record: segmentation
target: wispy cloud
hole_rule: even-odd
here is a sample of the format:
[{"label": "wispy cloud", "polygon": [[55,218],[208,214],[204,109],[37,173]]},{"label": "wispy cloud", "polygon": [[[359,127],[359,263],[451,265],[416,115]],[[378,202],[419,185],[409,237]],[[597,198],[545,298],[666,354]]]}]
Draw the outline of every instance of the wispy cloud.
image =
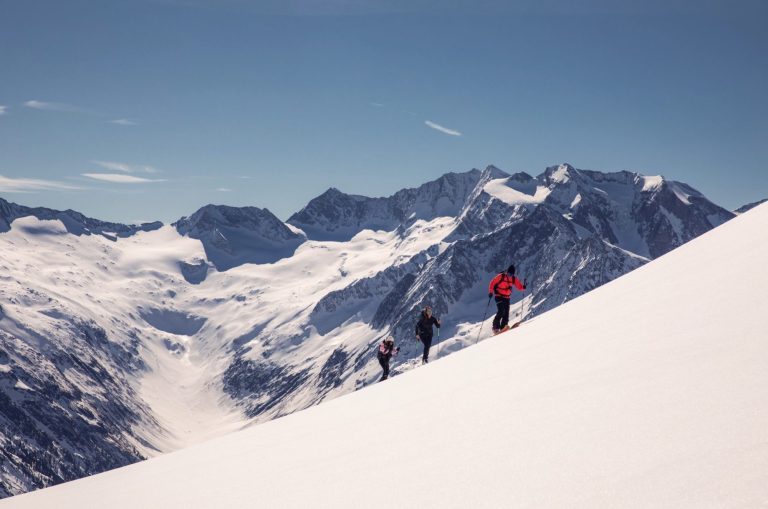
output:
[{"label": "wispy cloud", "polygon": [[120,171],[128,173],[144,172],[145,173],[155,173],[159,170],[151,166],[143,165],[133,165],[117,162],[103,161],[95,160],[91,162],[103,168],[114,171]]},{"label": "wispy cloud", "polygon": [[[21,104],[25,107],[43,111],[74,113],[99,117],[107,117],[107,115],[97,111],[91,110],[75,105],[64,103],[51,102],[36,100],[30,100]],[[105,120],[106,123],[123,126],[138,126],[138,122],[125,118],[115,118],[117,119]]]},{"label": "wispy cloud", "polygon": [[120,119],[116,119],[108,121],[108,123],[124,126],[134,126],[138,125],[138,123],[127,119],[122,118]]},{"label": "wispy cloud", "polygon": [[223,187],[221,187],[217,189],[217,191],[222,192],[232,192],[232,189]]},{"label": "wispy cloud", "polygon": [[48,111],[71,112],[76,112],[83,113],[86,111],[81,108],[72,105],[61,103],[46,102],[35,100],[29,100],[22,104],[26,107],[34,109]]},{"label": "wispy cloud", "polygon": [[0,115],[2,115],[6,113],[8,108],[7,106],[1,105],[0,106]]},{"label": "wispy cloud", "polygon": [[80,175],[93,179],[112,183],[127,184],[151,183],[164,182],[164,179],[147,179],[130,175],[118,174],[94,173],[84,173]]},{"label": "wispy cloud", "polygon": [[370,102],[369,104],[374,107],[376,107],[380,108],[385,106],[384,104],[376,102]]},{"label": "wispy cloud", "polygon": [[431,128],[439,131],[446,134],[454,136],[462,136],[461,132],[451,129],[447,128],[436,123],[426,119],[425,124]]},{"label": "wispy cloud", "polygon": [[40,179],[18,178],[5,177],[0,174],[0,192],[5,192],[12,193],[17,192],[19,193],[52,190],[78,190],[83,188],[76,186],[60,182]]}]

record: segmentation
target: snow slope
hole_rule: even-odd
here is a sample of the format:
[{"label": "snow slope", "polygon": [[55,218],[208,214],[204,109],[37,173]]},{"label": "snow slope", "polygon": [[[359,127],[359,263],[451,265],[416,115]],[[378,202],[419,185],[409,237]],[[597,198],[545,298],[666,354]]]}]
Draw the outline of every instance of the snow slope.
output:
[{"label": "snow slope", "polygon": [[[384,334],[412,340],[415,317],[429,303],[444,322],[439,350],[443,356],[474,344],[490,276],[513,261],[529,284],[525,302],[527,316],[536,316],[626,273],[734,216],[684,184],[629,172],[599,173],[564,164],[550,167],[536,178],[524,173],[508,174],[495,167],[448,175],[382,199],[353,196],[332,189],[312,201],[285,224],[265,209],[209,205],[169,226],[153,223],[136,227],[106,223],[73,212],[31,209],[0,201],[0,498],[90,475],[194,444],[293,412],[362,388],[379,378],[379,365],[371,353]],[[404,340],[398,374],[419,366],[421,344]],[[512,315],[516,321],[521,307],[516,292]]]},{"label": "snow slope", "polygon": [[24,508],[285,507],[758,507],[768,504],[768,340],[762,316],[768,307],[768,272],[763,265],[768,256],[768,205],[762,205],[628,274],[540,316],[516,330],[367,389],[255,427],[138,464],[0,502],[1,509]]},{"label": "snow slope", "polygon": [[[317,375],[342,342],[360,342],[365,350],[377,333],[368,327],[348,327],[322,338],[305,324],[317,300],[326,292],[342,289],[357,277],[368,277],[410,258],[442,240],[454,226],[448,218],[415,222],[402,236],[392,232],[362,232],[346,243],[306,241],[293,256],[268,264],[246,264],[221,273],[206,265],[204,245],[167,226],[114,241],[102,235],[71,236],[62,221],[26,216],[14,220],[0,240],[0,390],[15,406],[0,406],[0,444],[9,455],[20,456],[19,441],[30,447],[29,456],[46,446],[29,437],[40,436],[35,427],[50,432],[56,451],[92,452],[76,475],[94,474],[89,465],[102,470],[191,445],[244,427],[251,418],[227,393],[222,376],[232,378],[234,356],[240,367],[251,358],[267,358],[286,372],[294,367],[305,379]],[[295,390],[292,401],[281,387],[264,384],[257,402],[261,421],[316,403],[330,391],[353,391],[355,379],[342,388],[337,373],[325,390]],[[100,372],[94,372],[82,331],[86,326],[103,337],[103,348],[118,353],[115,359],[98,359]],[[31,473],[20,471],[0,453],[0,478],[15,490],[29,489]],[[93,447],[94,438],[84,444],[77,441],[93,431],[105,434],[104,440],[121,444],[122,450],[109,455]],[[191,285],[182,271],[185,261],[207,267],[207,275]],[[126,392],[111,391],[110,398],[99,386],[109,376]],[[19,430],[23,411],[36,410],[23,434]],[[72,473],[67,466],[46,481],[60,482]],[[71,355],[87,366],[72,366]],[[39,412],[55,423],[39,422]],[[110,404],[132,411],[112,411]],[[32,459],[24,462],[34,467],[39,460]],[[60,465],[66,462],[55,456],[52,461]]]}]

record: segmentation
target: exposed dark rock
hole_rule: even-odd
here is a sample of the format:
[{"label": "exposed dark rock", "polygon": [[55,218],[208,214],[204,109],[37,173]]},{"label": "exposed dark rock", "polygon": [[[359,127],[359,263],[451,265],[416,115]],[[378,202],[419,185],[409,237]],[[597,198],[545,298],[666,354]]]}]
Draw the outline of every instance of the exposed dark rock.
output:
[{"label": "exposed dark rock", "polygon": [[16,219],[29,216],[33,216],[41,220],[61,220],[68,233],[76,235],[83,235],[100,234],[115,241],[117,237],[127,237],[141,231],[150,231],[160,229],[163,225],[159,221],[134,225],[127,225],[102,221],[88,217],[78,212],[72,210],[60,211],[39,207],[28,207],[15,204],[0,198],[0,233],[9,231],[11,223]]},{"label": "exposed dark rock", "polygon": [[[305,237],[294,232],[268,210],[254,207],[236,207],[208,205],[195,212],[192,216],[183,218],[173,224],[179,233],[201,241],[208,259],[221,272],[246,263],[262,264],[271,263],[292,255],[301,243],[305,242]],[[191,276],[193,281],[200,279],[200,274],[193,270]]]}]

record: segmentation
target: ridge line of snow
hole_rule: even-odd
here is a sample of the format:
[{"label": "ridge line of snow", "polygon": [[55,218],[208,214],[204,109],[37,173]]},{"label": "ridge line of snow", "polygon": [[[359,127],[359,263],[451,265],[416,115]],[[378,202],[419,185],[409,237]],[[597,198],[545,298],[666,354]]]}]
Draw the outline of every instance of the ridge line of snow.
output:
[{"label": "ridge line of snow", "polygon": [[766,400],[768,347],[762,316],[768,307],[768,272],[762,268],[768,256],[768,204],[740,216],[632,272],[534,319],[520,328],[386,382],[268,423],[149,461],[3,501],[8,508],[76,508],[102,506],[118,509],[181,507],[252,507],[254,498],[267,507],[318,505],[332,507],[391,507],[392,497],[376,497],[382,468],[396,471],[397,502],[404,507],[494,507],[513,506],[590,507],[756,507],[768,500],[768,405]]}]

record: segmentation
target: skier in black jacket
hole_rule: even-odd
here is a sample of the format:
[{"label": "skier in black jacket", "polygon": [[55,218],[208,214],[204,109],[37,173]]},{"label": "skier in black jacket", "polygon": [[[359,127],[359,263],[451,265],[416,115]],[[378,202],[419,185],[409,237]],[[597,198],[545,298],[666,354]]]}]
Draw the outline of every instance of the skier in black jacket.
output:
[{"label": "skier in black jacket", "polygon": [[400,349],[400,348],[394,346],[394,338],[391,336],[385,338],[379,346],[377,353],[378,360],[383,370],[383,374],[380,380],[381,381],[388,379],[390,368],[390,361],[391,357],[396,356]]},{"label": "skier in black jacket", "polygon": [[417,340],[421,341],[424,347],[422,361],[423,364],[427,363],[430,349],[433,337],[433,325],[440,328],[441,324],[439,320],[432,316],[432,310],[431,306],[426,306],[422,312],[415,328]]}]

